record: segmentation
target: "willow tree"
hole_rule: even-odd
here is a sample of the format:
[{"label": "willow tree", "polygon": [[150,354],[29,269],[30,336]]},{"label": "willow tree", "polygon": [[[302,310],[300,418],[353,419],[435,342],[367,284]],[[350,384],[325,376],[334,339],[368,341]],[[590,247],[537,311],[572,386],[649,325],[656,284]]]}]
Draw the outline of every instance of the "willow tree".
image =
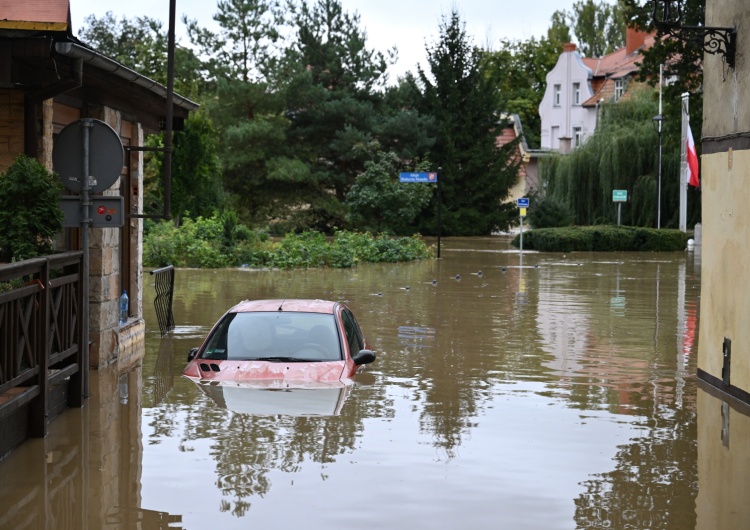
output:
[{"label": "willow tree", "polygon": [[[658,138],[651,119],[659,112],[654,94],[650,89],[633,90],[627,99],[604,106],[596,131],[585,144],[567,155],[552,157],[541,164],[540,175],[546,195],[566,203],[575,214],[575,223],[581,225],[616,223],[618,206],[612,201],[612,190],[628,190],[628,201],[622,208],[621,224],[654,227],[657,213],[658,177]],[[678,210],[680,148],[663,148],[662,161],[662,227],[676,226]]]}]

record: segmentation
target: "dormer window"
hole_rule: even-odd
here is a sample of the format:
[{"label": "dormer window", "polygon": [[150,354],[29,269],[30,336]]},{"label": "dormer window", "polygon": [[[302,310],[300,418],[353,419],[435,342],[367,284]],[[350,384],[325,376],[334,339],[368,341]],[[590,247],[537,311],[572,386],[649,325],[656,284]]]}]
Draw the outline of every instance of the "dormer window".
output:
[{"label": "dormer window", "polygon": [[557,107],[561,106],[561,85],[559,84],[555,84],[553,88],[553,105]]}]

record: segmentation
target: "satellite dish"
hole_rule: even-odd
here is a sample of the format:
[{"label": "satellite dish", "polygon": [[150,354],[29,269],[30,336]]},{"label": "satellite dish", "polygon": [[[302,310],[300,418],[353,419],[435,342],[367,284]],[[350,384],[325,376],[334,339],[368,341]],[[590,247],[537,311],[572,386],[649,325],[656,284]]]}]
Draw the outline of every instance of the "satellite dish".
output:
[{"label": "satellite dish", "polygon": [[[124,151],[122,143],[117,133],[108,125],[102,121],[94,119],[82,119],[65,126],[55,140],[53,150],[53,163],[54,169],[59,175],[64,186],[70,191],[77,192],[83,191],[84,177],[94,177],[89,184],[90,192],[98,193],[109,189],[117,180],[121,173],[124,161]],[[84,134],[83,130],[87,121],[90,125],[88,143],[89,175],[85,176],[83,172],[84,160]]]}]

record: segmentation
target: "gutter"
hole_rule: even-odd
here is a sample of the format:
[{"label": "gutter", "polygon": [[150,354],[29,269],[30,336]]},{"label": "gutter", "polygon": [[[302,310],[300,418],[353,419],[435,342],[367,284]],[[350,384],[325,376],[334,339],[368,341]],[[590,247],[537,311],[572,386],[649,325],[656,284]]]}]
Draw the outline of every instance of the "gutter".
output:
[{"label": "gutter", "polygon": [[[168,97],[168,89],[159,83],[130,69],[115,61],[101,54],[71,42],[59,42],[55,44],[55,51],[60,54],[69,58],[78,59],[99,69],[116,75],[127,81],[140,86],[148,90],[165,99]],[[191,111],[198,108],[199,104],[181,96],[173,94],[174,104],[186,110]]]}]

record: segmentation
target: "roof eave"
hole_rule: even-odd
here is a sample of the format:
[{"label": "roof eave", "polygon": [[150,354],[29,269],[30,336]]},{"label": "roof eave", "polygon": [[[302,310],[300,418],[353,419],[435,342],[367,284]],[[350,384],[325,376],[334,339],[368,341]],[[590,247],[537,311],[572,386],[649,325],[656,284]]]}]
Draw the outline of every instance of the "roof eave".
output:
[{"label": "roof eave", "polygon": [[[71,42],[57,42],[54,50],[61,55],[75,59],[80,59],[84,62],[104,71],[111,73],[127,81],[140,86],[163,98],[167,99],[168,89],[161,84],[128,68],[114,60],[92,50]],[[173,97],[174,104],[188,111],[192,111],[199,107],[199,104],[179,95],[174,92]]]}]

